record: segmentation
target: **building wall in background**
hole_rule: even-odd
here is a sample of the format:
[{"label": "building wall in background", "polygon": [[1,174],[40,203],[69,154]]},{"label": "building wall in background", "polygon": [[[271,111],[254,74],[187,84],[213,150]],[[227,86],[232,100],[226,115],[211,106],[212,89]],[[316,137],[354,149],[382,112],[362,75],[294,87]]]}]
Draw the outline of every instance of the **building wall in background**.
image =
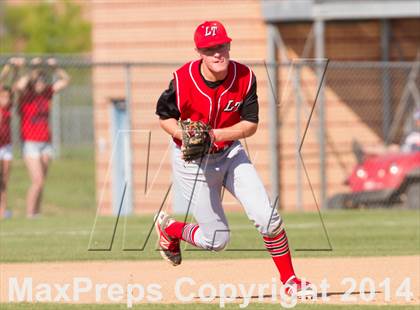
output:
[{"label": "building wall in background", "polygon": [[[382,79],[383,71],[379,69],[357,69],[351,66],[338,69],[331,66],[327,70],[325,89],[326,132],[328,196],[347,189],[343,182],[355,163],[351,148],[352,139],[357,139],[365,145],[375,145],[383,142],[382,127]],[[328,21],[325,26],[325,57],[332,61],[381,61],[381,23],[377,20],[366,21]],[[286,99],[283,105],[289,107],[280,112],[280,118],[283,122],[280,139],[281,163],[282,178],[281,183],[285,206],[294,206],[296,194],[296,171],[287,167],[297,167],[295,146],[296,110],[296,97],[282,94]],[[390,61],[413,61],[419,52],[420,32],[420,17],[419,19],[391,20]],[[314,57],[313,38],[311,34],[312,23],[281,23],[278,27],[286,47],[289,59]],[[317,118],[315,113],[302,153],[318,202],[320,199],[319,158]],[[306,108],[302,114],[302,119],[306,120],[315,96],[317,81],[315,71],[306,69],[302,75],[302,86]],[[389,68],[391,86],[391,95],[394,112],[399,103],[408,72]],[[309,184],[304,176],[303,199],[304,207],[310,209],[315,208]],[[280,89],[286,90],[291,88],[287,85],[290,70],[281,70],[280,79]]]},{"label": "building wall in background", "polygon": [[[125,1],[94,1],[90,4],[93,27],[93,60],[97,62],[141,62],[154,63],[165,62],[181,64],[197,57],[193,43],[193,33],[197,25],[205,20],[219,20],[225,24],[232,39],[231,58],[241,61],[261,61],[266,58],[266,28],[261,16],[260,2],[255,0],[235,1],[157,1],[143,2]],[[160,130],[155,113],[156,100],[167,86],[177,65],[173,65],[134,66],[131,70],[132,128],[139,131],[133,133],[134,159],[134,197],[136,212],[152,211],[159,207],[170,181],[171,174],[167,148],[169,137]],[[325,89],[327,112],[328,150],[328,194],[345,189],[340,183],[354,163],[350,148],[352,136],[363,136],[368,143],[380,142],[381,117],[379,112],[381,103],[376,94],[367,88],[351,74],[347,75],[332,71],[331,81]],[[112,98],[126,97],[126,71],[121,67],[98,67],[93,71],[94,97],[98,201],[105,212],[109,212],[112,199],[110,179],[107,171],[111,156],[112,146],[110,127],[110,102]],[[380,60],[380,21],[352,21],[348,22],[328,22],[326,28],[326,56],[332,60]],[[296,206],[296,182],[295,103],[292,96],[283,102],[289,108],[279,114],[283,122],[280,134],[282,208],[293,210]],[[258,90],[260,102],[260,123],[258,133],[247,141],[254,162],[269,191],[268,116],[267,102],[269,87],[265,66],[253,66],[258,80]],[[420,19],[391,21],[393,31],[391,60],[414,60],[419,40]],[[311,28],[311,23],[279,24],[290,58],[300,57]],[[305,155],[315,191],[319,191],[319,164],[315,120],[305,148]],[[303,76],[307,98],[314,97],[316,78],[314,70],[306,69]],[[315,207],[308,183],[303,189],[305,209],[312,211]],[[147,176],[149,188],[145,191],[148,130],[151,130],[150,169]],[[288,70],[280,70],[280,89],[284,89]],[[226,197],[226,206],[234,208],[238,204],[230,197]],[[369,79],[375,81],[379,73],[375,71]],[[371,86],[377,90],[379,84],[373,81]],[[356,104],[370,97],[367,104]],[[347,128],[355,128],[350,136]],[[312,58],[312,49],[307,56]]]},{"label": "building wall in background", "polygon": [[[169,62],[175,65],[163,66],[133,67],[131,72],[132,80],[132,129],[140,130],[132,134],[134,150],[133,162],[134,168],[134,198],[136,211],[152,211],[159,207],[163,197],[170,183],[171,174],[168,145],[169,137],[159,128],[155,110],[156,102],[162,92],[168,85],[177,66],[198,57],[194,50],[193,33],[198,24],[205,20],[219,20],[224,23],[233,39],[231,53],[232,58],[241,61],[262,61],[265,57],[265,27],[260,14],[260,5],[258,1],[176,1],[155,1],[140,5],[138,1],[102,1],[92,3],[93,39],[93,60],[99,62],[145,62],[150,63]],[[110,126],[110,97],[125,97],[125,72],[120,68],[96,68],[94,72],[94,98],[96,137],[97,145],[96,149],[98,201],[105,210],[109,210],[112,199],[109,180],[105,182],[112,149]],[[268,155],[265,148],[268,143],[267,120],[267,80],[264,66],[253,68],[258,78],[261,113],[261,121],[258,134],[247,142],[251,147],[251,156],[257,152],[256,164],[269,190]],[[147,130],[151,130],[152,138],[148,176],[148,190],[145,195],[147,148]],[[232,198],[226,194],[225,202],[237,207]]]}]

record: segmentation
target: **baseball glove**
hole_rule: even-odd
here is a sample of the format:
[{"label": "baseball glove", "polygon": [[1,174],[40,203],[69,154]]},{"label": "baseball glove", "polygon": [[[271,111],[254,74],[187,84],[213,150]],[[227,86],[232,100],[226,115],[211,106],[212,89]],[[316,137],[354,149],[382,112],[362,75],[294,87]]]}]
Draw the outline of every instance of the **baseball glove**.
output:
[{"label": "baseball glove", "polygon": [[181,150],[183,155],[183,159],[187,162],[191,162],[192,160],[199,159],[209,152],[211,148],[213,141],[211,130],[211,127],[201,121],[192,121],[188,118],[187,120],[179,121],[182,132],[182,145]]}]

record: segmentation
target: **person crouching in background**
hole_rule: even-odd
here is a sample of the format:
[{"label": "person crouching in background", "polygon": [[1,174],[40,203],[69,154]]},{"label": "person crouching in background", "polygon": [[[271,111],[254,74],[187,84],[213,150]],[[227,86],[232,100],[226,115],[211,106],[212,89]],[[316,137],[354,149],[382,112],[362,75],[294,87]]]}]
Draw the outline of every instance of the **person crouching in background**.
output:
[{"label": "person crouching in background", "polygon": [[[34,66],[33,70],[19,80],[17,84],[18,90],[22,92],[19,102],[18,110],[21,118],[20,127],[23,157],[31,179],[31,184],[27,193],[26,203],[27,205],[26,214],[28,218],[32,218],[36,216],[40,213],[43,190],[50,161],[53,155],[53,151],[51,143],[51,130],[49,124],[49,115],[51,107],[53,95],[67,87],[69,83],[70,79],[67,73],[62,69],[58,67],[55,59],[49,58],[41,70],[38,61]],[[55,81],[52,82],[51,72],[55,77]]]}]

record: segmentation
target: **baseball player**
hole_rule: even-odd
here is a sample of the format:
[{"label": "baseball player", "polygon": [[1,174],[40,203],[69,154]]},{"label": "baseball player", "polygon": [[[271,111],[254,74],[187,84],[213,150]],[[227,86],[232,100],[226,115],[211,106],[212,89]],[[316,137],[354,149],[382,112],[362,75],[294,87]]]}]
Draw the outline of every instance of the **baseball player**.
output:
[{"label": "baseball player", "polygon": [[181,193],[185,204],[193,215],[198,224],[178,222],[164,212],[157,214],[155,218],[155,227],[158,234],[161,256],[174,266],[181,264],[180,240],[182,240],[196,247],[208,250],[220,251],[225,248],[229,240],[229,226],[221,202],[222,186],[239,200],[249,218],[261,234],[266,247],[279,271],[282,283],[296,287],[298,294],[304,293],[304,283],[295,276],[287,239],[282,220],[275,207],[271,205],[264,186],[241,144],[238,140],[252,136],[257,131],[258,117],[258,102],[256,77],[250,68],[230,59],[230,45],[231,41],[223,25],[217,21],[206,21],[197,27],[194,36],[195,46],[199,59],[187,63],[175,71],[168,89],[163,92],[158,100],[156,112],[160,119],[160,126],[173,137],[172,167],[174,185]]}]

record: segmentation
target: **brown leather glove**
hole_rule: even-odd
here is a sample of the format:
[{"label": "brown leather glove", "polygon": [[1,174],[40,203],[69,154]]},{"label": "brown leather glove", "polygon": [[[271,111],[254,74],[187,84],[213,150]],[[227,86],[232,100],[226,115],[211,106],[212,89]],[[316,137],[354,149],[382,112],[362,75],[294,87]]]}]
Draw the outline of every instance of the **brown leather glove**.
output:
[{"label": "brown leather glove", "polygon": [[187,120],[179,121],[180,126],[182,130],[182,145],[181,150],[183,155],[183,159],[187,162],[191,162],[193,160],[200,159],[210,151],[213,142],[212,133],[212,128],[208,125],[200,121],[192,121],[188,118]]}]

